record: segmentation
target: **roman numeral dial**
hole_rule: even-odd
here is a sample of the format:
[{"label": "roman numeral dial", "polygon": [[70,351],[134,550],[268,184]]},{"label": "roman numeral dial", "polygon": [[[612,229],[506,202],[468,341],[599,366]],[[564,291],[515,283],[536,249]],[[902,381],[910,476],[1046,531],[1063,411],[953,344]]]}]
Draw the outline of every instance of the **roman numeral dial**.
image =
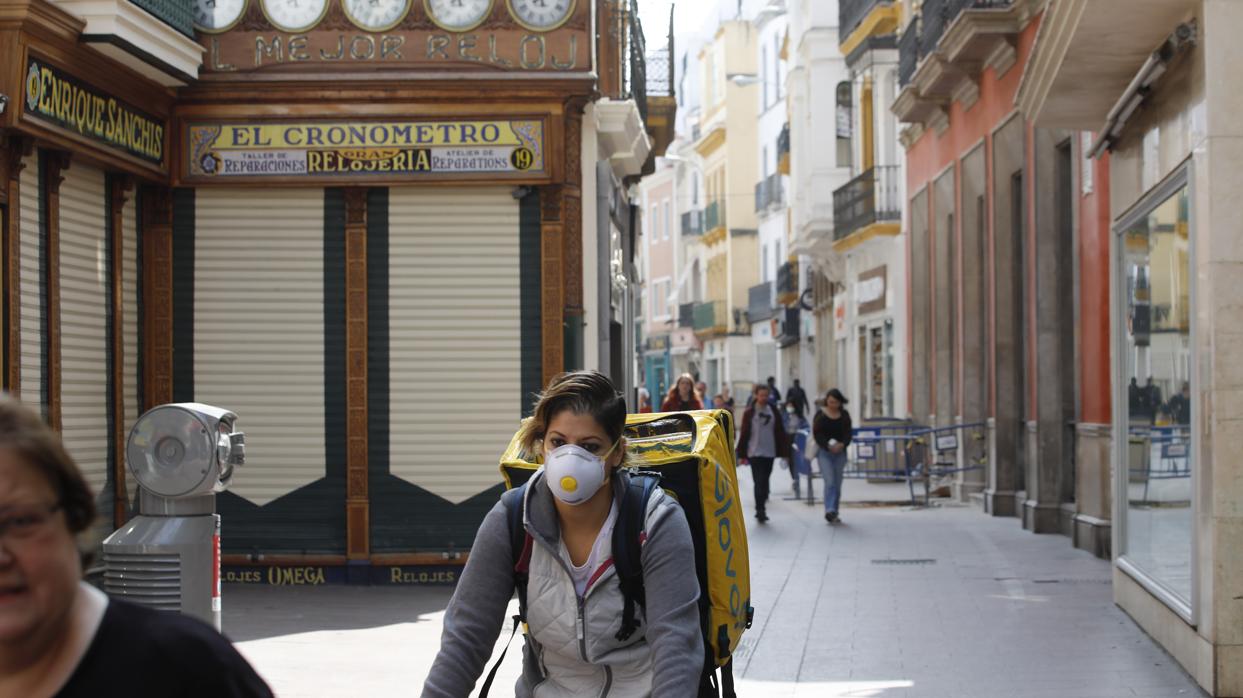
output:
[{"label": "roman numeral dial", "polygon": [[577,0],[508,0],[509,7],[511,14],[518,23],[530,30],[540,32],[550,31],[559,27],[565,23],[573,13]]},{"label": "roman numeral dial", "polygon": [[484,22],[493,9],[493,0],[424,0],[428,16],[441,28],[451,32],[465,32],[474,29]]}]

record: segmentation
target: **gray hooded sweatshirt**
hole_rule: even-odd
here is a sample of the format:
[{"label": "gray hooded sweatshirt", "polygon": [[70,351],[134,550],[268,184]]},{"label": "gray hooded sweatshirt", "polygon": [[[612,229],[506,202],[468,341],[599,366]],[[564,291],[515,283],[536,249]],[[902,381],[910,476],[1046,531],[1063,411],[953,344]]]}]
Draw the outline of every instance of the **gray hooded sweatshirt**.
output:
[{"label": "gray hooded sweatshirt", "polygon": [[[523,673],[515,687],[516,698],[585,698],[596,696],[614,698],[685,698],[696,695],[704,658],[698,607],[699,589],[689,526],[679,506],[658,489],[650,500],[641,555],[647,605],[635,608],[641,624],[633,636],[622,643],[615,636],[621,625],[623,599],[612,561],[611,540],[582,599],[577,596],[567,560],[562,557],[558,521],[551,493],[540,470],[527,488],[524,523],[533,540],[528,586],[528,625],[523,656]],[[423,689],[424,698],[466,698],[480,677],[505,620],[507,606],[514,593],[513,574],[514,562],[504,505],[498,501],[481,525],[466,565],[445,614],[441,647]],[[619,503],[628,477],[623,471],[612,479],[615,500]]]}]

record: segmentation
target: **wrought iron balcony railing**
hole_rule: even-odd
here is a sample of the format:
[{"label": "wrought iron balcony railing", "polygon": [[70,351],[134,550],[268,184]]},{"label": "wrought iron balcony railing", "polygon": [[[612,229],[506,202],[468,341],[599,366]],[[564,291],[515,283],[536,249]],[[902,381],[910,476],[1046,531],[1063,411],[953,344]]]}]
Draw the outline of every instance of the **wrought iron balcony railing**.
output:
[{"label": "wrought iron balcony railing", "polygon": [[194,0],[131,0],[132,3],[157,19],[187,37],[194,38],[193,16]]},{"label": "wrought iron balcony railing", "polygon": [[[904,86],[914,73],[920,60],[935,51],[946,30],[965,9],[1003,9],[1010,6],[1014,0],[924,0],[919,16],[913,19],[899,41],[899,83]],[[913,32],[918,39],[907,36]]]},{"label": "wrought iron balcony railing", "polygon": [[796,302],[801,291],[799,281],[799,266],[797,261],[789,261],[779,267],[776,286],[777,301],[784,305]]},{"label": "wrought iron balcony railing", "polygon": [[709,232],[726,226],[726,218],[725,205],[723,201],[715,201],[707,205],[704,211],[704,231]]},{"label": "wrought iron balcony railing", "polygon": [[696,304],[694,310],[694,331],[699,335],[724,334],[728,332],[729,322],[727,315],[726,305],[724,301],[711,301],[703,303]]},{"label": "wrought iron balcony railing", "polygon": [[778,136],[777,145],[777,156],[779,159],[790,154],[791,144],[790,124],[786,123]]},{"label": "wrought iron balcony railing", "polygon": [[685,303],[678,306],[678,328],[693,328],[695,315],[695,303]]},{"label": "wrought iron balcony railing", "polygon": [[682,234],[692,236],[704,233],[704,212],[701,210],[692,210],[681,214],[681,228]]},{"label": "wrought iron balcony railing", "polygon": [[876,222],[901,221],[901,203],[899,199],[899,165],[877,166],[865,172],[834,192],[834,240],[841,240]]},{"label": "wrought iron balcony railing", "polygon": [[773,315],[775,303],[774,284],[770,281],[751,287],[748,291],[748,304],[747,315],[749,323],[754,323],[770,319]]},{"label": "wrought iron balcony railing", "polygon": [[769,175],[767,179],[768,185],[768,194],[769,204],[777,207],[782,206],[785,202],[785,195],[782,177],[781,173],[774,173]]},{"label": "wrought iron balcony railing", "polygon": [[892,5],[892,0],[839,0],[839,44],[845,43],[847,39],[877,5]]},{"label": "wrought iron balcony railing", "polygon": [[779,347],[785,347],[797,344],[800,340],[800,308],[796,306],[780,309],[777,316],[777,326],[774,338]]},{"label": "wrought iron balcony railing", "polygon": [[918,16],[909,23],[899,39],[898,44],[899,62],[898,69],[899,84],[902,88],[909,83],[918,65],[920,57],[919,31],[920,25],[920,20]]}]

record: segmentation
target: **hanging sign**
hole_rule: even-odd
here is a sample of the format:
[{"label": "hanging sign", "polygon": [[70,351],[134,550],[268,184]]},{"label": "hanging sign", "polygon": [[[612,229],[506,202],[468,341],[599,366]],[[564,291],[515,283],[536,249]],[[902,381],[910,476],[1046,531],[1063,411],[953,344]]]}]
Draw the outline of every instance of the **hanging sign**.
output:
[{"label": "hanging sign", "polygon": [[155,165],[163,165],[165,126],[163,122],[47,63],[30,56],[27,62],[24,96],[25,115],[68,131],[72,136],[106,146]]},{"label": "hanging sign", "polygon": [[887,281],[887,266],[881,266],[859,275],[856,294],[857,311],[859,315],[880,311],[886,309]]},{"label": "hanging sign", "polygon": [[480,121],[307,122],[289,123],[195,124],[188,125],[187,176],[193,180],[257,180],[296,177],[351,179],[436,176],[497,175],[527,178],[545,174],[544,124],[542,120]]}]

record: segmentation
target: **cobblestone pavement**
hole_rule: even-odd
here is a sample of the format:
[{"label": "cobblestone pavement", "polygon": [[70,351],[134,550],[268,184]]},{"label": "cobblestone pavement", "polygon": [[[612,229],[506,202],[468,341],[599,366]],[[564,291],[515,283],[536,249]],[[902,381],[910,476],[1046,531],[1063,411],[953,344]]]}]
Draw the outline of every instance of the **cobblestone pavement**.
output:
[{"label": "cobblestone pavement", "polygon": [[[821,506],[784,500],[790,481],[773,474],[777,501],[769,504],[770,524],[749,526],[753,604],[757,609],[755,626],[745,635],[736,660],[739,695],[745,698],[934,698],[1203,696],[1192,680],[1112,602],[1109,564],[1072,548],[1065,537],[1024,533],[1016,520],[988,518],[973,507],[946,505],[926,510],[903,506],[843,505],[841,526],[828,526]],[[225,630],[281,697],[417,695],[438,645],[443,609],[452,591],[444,588],[352,587],[257,588],[225,587]],[[895,486],[847,481],[846,500],[875,502],[902,498]],[[520,666],[511,649],[492,696],[508,696]]]}]

